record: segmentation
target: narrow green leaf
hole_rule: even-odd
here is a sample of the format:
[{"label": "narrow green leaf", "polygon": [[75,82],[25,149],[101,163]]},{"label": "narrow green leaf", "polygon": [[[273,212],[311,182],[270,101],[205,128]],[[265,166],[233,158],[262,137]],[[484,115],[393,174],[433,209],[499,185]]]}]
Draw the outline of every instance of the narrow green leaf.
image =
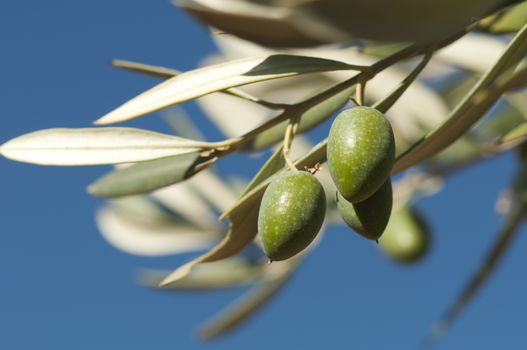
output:
[{"label": "narrow green leaf", "polygon": [[118,197],[139,194],[148,193],[154,190],[171,185],[184,180],[198,172],[201,164],[202,167],[209,158],[201,157],[199,152],[192,152],[138,163],[125,168],[117,169],[102,177],[88,187],[88,192],[94,195],[104,197]]},{"label": "narrow green leaf", "polygon": [[441,126],[431,132],[399,156],[393,168],[393,172],[399,172],[408,168],[436,154],[446,148],[460,137],[482,117],[485,113],[497,100],[502,94],[504,89],[510,85],[510,81],[501,81],[497,78],[507,70],[510,72],[527,53],[527,24],[511,42],[505,52],[492,69],[487,72],[479,81],[469,94],[460,102]]},{"label": "narrow green leaf", "polygon": [[[322,101],[302,114],[299,125],[298,134],[308,131],[317,126],[332,116],[349,101],[349,98],[353,93],[356,87],[352,86]],[[261,133],[245,146],[245,149],[252,150],[266,148],[282,140],[289,121],[285,121]]]},{"label": "narrow green leaf", "polygon": [[299,75],[309,73],[351,69],[353,66],[337,61],[311,57],[278,54],[246,58],[196,69],[176,76],[139,95],[96,121],[96,124],[108,124],[120,122],[135,118],[151,112],[214,92],[224,90],[229,88],[267,80]]},{"label": "narrow green leaf", "polygon": [[43,165],[51,165],[70,166],[111,164],[137,162],[170,156],[194,152],[200,149],[203,143],[174,136],[141,129],[120,127],[116,128],[111,128],[47,129],[34,132],[20,136],[9,141],[0,147],[0,153],[5,157],[19,161]]}]

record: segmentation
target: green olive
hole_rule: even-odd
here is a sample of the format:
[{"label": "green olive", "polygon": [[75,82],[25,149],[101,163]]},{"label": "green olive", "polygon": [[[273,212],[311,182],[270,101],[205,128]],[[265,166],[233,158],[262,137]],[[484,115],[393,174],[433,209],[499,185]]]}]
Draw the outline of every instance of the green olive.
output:
[{"label": "green olive", "polygon": [[403,207],[394,211],[386,229],[379,241],[379,248],[389,257],[399,262],[408,263],[416,262],[425,255],[429,247],[430,235],[428,227],[422,215],[413,208],[407,207]]},{"label": "green olive", "polygon": [[392,191],[391,180],[387,179],[380,189],[367,199],[361,202],[356,203],[352,203],[343,198],[341,194],[337,192],[337,204],[339,212],[344,221],[354,230],[367,239],[376,240],[382,235],[389,221],[392,208]]},{"label": "green olive", "polygon": [[326,203],[325,193],[322,186],[315,176],[305,171],[288,171],[280,175],[269,184],[263,196],[259,211],[258,222],[258,228],[259,236],[264,252],[271,261],[285,260],[304,250],[314,239],[322,226],[325,217]]},{"label": "green olive", "polygon": [[389,176],[395,159],[395,144],[393,132],[389,122],[382,113],[371,107],[357,107],[343,111],[337,116],[330,129],[327,146],[327,156],[329,171],[338,190],[346,200],[355,203],[365,200],[379,189]]}]

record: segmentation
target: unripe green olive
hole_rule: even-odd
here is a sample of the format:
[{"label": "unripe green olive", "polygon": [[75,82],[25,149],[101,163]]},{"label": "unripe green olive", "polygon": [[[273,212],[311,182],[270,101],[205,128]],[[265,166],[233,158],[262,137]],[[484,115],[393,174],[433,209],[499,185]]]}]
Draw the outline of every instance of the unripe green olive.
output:
[{"label": "unripe green olive", "polygon": [[389,122],[382,113],[372,107],[356,107],[344,111],[337,116],[330,129],[327,146],[327,156],[329,171],[338,190],[346,200],[354,203],[363,201],[375,193],[383,184],[389,176],[395,160],[395,144],[393,132]]},{"label": "unripe green olive", "polygon": [[280,175],[269,184],[263,196],[258,217],[258,231],[263,250],[271,261],[285,260],[304,250],[314,239],[322,226],[325,217],[326,205],[326,200],[323,188],[319,181],[310,173],[303,171],[288,171]]},{"label": "unripe green olive", "polygon": [[407,207],[403,207],[394,211],[386,229],[379,241],[379,248],[387,255],[394,260],[405,263],[409,263],[416,262],[425,255],[428,250],[430,242],[430,235],[428,227],[422,215],[413,208]]},{"label": "unripe green olive", "polygon": [[367,239],[376,240],[382,235],[389,221],[392,208],[392,191],[391,180],[387,179],[380,189],[367,199],[361,202],[356,203],[352,203],[343,198],[341,194],[337,192],[337,204],[340,215],[347,224],[347,225]]}]

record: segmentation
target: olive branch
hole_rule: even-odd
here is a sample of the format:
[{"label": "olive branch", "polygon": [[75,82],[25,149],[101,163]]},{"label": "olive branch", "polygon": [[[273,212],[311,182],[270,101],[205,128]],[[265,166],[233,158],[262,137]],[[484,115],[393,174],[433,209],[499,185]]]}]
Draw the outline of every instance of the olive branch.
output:
[{"label": "olive branch", "polygon": [[[370,106],[380,112],[388,113],[418,81],[418,77],[443,48],[455,43],[475,28],[501,32],[509,9],[498,8],[492,11],[488,17],[430,41],[384,47],[375,43],[362,44],[361,51],[379,50],[383,53],[370,64],[356,64],[345,60],[287,53],[276,53],[239,59],[182,72],[169,68],[121,60],[112,61],[113,66],[165,80],[95,121],[98,126],[128,121],[178,104],[218,93],[266,109],[273,116],[245,133],[217,141],[207,141],[127,127],[98,127],[75,129],[47,129],[26,134],[4,143],[0,148],[1,155],[14,160],[43,165],[76,166],[85,165],[122,164],[90,185],[87,190],[94,195],[111,199],[110,203],[119,210],[102,212],[100,219],[105,223],[122,224],[138,206],[151,212],[158,227],[185,225],[199,232],[202,242],[189,244],[193,248],[214,245],[210,250],[169,273],[143,272],[143,283],[168,288],[215,288],[253,283],[255,290],[202,329],[204,338],[213,338],[237,326],[279,290],[319,240],[281,264],[266,265],[264,258],[251,262],[239,258],[249,246],[262,246],[256,239],[258,232],[257,222],[263,196],[269,185],[291,170],[309,169],[312,175],[327,161],[328,138],[307,149],[299,158],[292,157],[293,141],[328,120],[352,102],[357,106]],[[519,173],[513,185],[514,193],[502,230],[494,246],[462,293],[424,342],[424,346],[434,345],[446,332],[497,266],[522,221],[525,210],[525,172],[524,143],[527,139],[526,122],[501,132],[494,140],[481,142],[470,137],[471,128],[506,94],[524,88],[526,83],[527,26],[523,23],[510,31],[515,33],[499,58],[454,105],[440,124],[413,139],[405,138],[393,119],[398,153],[390,173],[395,175],[412,168],[394,187],[395,207],[411,207],[417,199],[432,190],[434,181],[475,162],[511,150],[519,152]],[[223,158],[237,152],[252,152],[276,147],[265,164],[235,199],[227,205],[209,195],[221,218],[230,220],[227,233],[213,224],[204,224],[197,218],[176,221],[174,215],[186,211],[181,204],[175,206],[172,214],[163,214],[153,199],[165,201],[164,195],[179,183],[191,183],[197,173],[214,177],[211,167]],[[253,84],[309,76],[318,77],[338,72],[339,80],[296,102],[277,102],[242,89]],[[390,92],[376,99],[370,93],[375,78],[409,62],[413,65]],[[443,161],[441,153],[460,141],[466,141],[472,148],[468,155]],[[215,281],[197,278],[208,268],[223,277]],[[332,200],[327,216],[336,216],[338,203]],[[219,186],[228,198],[232,196],[232,189]],[[394,259],[413,261],[417,256],[410,258],[400,255]],[[203,9],[196,7],[189,11],[199,15]],[[387,242],[383,249],[390,250]]]}]

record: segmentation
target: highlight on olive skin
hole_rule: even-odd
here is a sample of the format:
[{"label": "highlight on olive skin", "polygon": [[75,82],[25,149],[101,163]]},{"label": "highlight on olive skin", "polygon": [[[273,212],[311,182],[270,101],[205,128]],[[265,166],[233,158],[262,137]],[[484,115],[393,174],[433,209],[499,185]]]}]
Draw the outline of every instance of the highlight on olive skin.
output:
[{"label": "highlight on olive skin", "polygon": [[389,122],[382,113],[372,107],[355,107],[341,112],[333,122],[329,134],[327,148],[327,158],[329,170],[337,189],[345,199],[353,203],[363,201],[375,193],[384,183],[389,176],[395,160],[395,142],[393,132]]},{"label": "highlight on olive skin", "polygon": [[392,209],[392,205],[393,201],[391,180],[388,178],[378,191],[365,200],[357,203],[352,203],[343,198],[341,194],[337,192],[337,205],[339,213],[346,224],[356,232],[365,238],[372,240],[376,240],[380,238],[384,231],[388,223]]},{"label": "highlight on olive skin", "polygon": [[326,207],[326,199],[323,187],[313,174],[303,171],[293,171],[289,170],[280,175],[270,183],[263,196],[258,215],[258,229],[261,245],[267,257],[272,261],[278,261],[288,259],[302,251],[313,241],[321,228],[325,217]]}]

